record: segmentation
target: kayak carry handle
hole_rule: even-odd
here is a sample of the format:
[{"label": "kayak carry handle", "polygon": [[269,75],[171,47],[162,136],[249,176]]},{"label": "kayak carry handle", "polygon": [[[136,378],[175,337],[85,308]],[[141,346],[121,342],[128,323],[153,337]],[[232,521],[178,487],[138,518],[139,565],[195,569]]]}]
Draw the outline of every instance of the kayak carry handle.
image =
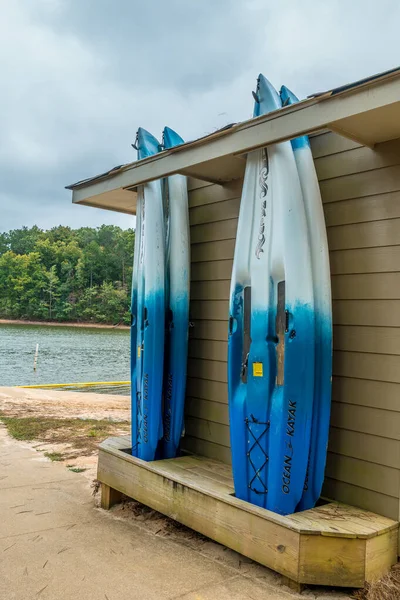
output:
[{"label": "kayak carry handle", "polygon": [[231,335],[236,332],[237,328],[237,320],[232,316],[230,316],[229,319],[229,335]]}]

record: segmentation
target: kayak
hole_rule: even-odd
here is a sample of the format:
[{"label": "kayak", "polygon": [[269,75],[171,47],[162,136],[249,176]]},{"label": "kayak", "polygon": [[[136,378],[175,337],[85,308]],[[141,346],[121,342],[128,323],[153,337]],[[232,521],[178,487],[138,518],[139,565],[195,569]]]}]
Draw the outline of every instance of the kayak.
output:
[{"label": "kayak", "polygon": [[[311,443],[309,457],[309,464],[302,498],[298,506],[298,510],[304,510],[314,507],[321,494],[324,477],[328,442],[330,418],[332,366],[332,327],[331,282],[328,245],[325,222],[320,191],[308,137],[304,136],[291,141],[303,194],[310,245],[315,315],[315,375]],[[284,105],[298,102],[298,98],[286,87],[282,86],[279,94]]]},{"label": "kayak", "polygon": [[[161,182],[157,180],[145,184],[138,189],[137,220],[134,265],[132,296],[131,361],[132,387],[132,454],[146,461],[154,460],[159,442],[162,435],[162,399],[164,352],[165,306],[165,233],[164,214]],[[146,130],[139,128],[136,143],[139,160],[157,153],[160,148],[159,142]]]},{"label": "kayak", "polygon": [[[228,349],[228,391],[232,464],[236,497],[281,514],[293,513],[302,497],[309,455],[314,388],[314,352],[315,346],[313,284],[306,218],[299,176],[290,142],[285,142],[248,153],[241,201],[231,283]],[[260,74],[255,95],[254,117],[281,108],[280,97],[268,80]]]},{"label": "kayak", "polygon": [[[164,395],[163,424],[163,441],[162,452],[163,458],[172,458],[178,455],[184,423],[184,408],[186,388],[186,378],[188,343],[190,284],[190,239],[187,182],[187,177],[180,175],[171,175],[165,183],[164,194],[167,217],[166,272],[166,329],[165,352]],[[184,143],[183,139],[170,128],[165,127],[163,134],[163,147],[167,149]]]}]

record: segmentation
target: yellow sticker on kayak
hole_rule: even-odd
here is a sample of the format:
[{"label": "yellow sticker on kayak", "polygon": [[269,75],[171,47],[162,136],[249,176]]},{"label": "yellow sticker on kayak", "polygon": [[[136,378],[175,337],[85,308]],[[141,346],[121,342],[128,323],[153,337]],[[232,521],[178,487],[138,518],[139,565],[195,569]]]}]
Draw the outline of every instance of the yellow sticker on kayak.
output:
[{"label": "yellow sticker on kayak", "polygon": [[262,377],[263,375],[263,363],[259,362],[254,362],[253,365],[253,376],[256,377]]},{"label": "yellow sticker on kayak", "polygon": [[137,349],[137,357],[140,358],[141,354],[141,346],[138,346]]}]

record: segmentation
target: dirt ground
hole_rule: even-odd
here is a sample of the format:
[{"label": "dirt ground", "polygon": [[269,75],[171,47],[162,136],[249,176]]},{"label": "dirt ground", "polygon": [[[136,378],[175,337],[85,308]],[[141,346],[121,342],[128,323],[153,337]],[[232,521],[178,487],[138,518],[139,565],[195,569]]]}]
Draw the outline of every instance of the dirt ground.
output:
[{"label": "dirt ground", "polygon": [[129,433],[130,409],[130,398],[125,396],[61,391],[33,389],[10,388],[1,387],[0,392],[0,415],[10,434],[17,439],[30,443],[33,448],[42,452],[52,460],[63,463],[72,470],[82,471],[91,480],[95,479],[97,467],[97,451],[99,443],[108,437],[115,435],[125,435]]},{"label": "dirt ground", "polygon": [[[106,437],[129,434],[130,424],[130,398],[126,396],[76,392],[0,387],[0,419],[7,428],[9,434],[16,439],[28,444],[46,458],[63,464],[71,471],[83,474],[92,488],[95,504],[100,506],[100,490],[96,480],[98,445]],[[277,574],[181,525],[157,512],[133,500],[126,498],[122,503],[113,507],[109,514],[115,519],[131,522],[145,529],[149,534],[171,540],[235,570],[256,576],[289,597],[293,595],[282,584],[282,578]],[[399,598],[400,572],[396,567],[388,577],[378,584],[357,593],[356,597],[361,600],[393,600]],[[314,587],[305,591],[301,597],[336,600],[354,597],[349,590],[331,589]]]},{"label": "dirt ground", "polygon": [[108,419],[116,421],[130,421],[130,398],[126,396],[80,392],[58,391],[47,389],[28,389],[12,387],[0,387],[0,410],[9,416],[37,416],[71,418],[79,418]]}]

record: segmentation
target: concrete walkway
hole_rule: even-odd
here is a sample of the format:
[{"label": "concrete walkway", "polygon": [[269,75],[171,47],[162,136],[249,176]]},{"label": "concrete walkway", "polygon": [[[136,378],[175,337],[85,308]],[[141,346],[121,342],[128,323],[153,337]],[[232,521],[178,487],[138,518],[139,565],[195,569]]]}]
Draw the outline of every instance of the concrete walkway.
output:
[{"label": "concrete walkway", "polygon": [[288,600],[298,598],[346,598],[344,594],[336,592],[328,594],[310,590],[300,596],[279,585],[279,578],[270,571],[250,562],[240,569],[211,558],[191,548],[149,532],[139,524],[118,519],[111,514],[95,508],[88,481],[80,474],[73,473],[60,464],[50,462],[28,445],[9,439],[4,427],[0,424],[0,600],[173,600]]}]

